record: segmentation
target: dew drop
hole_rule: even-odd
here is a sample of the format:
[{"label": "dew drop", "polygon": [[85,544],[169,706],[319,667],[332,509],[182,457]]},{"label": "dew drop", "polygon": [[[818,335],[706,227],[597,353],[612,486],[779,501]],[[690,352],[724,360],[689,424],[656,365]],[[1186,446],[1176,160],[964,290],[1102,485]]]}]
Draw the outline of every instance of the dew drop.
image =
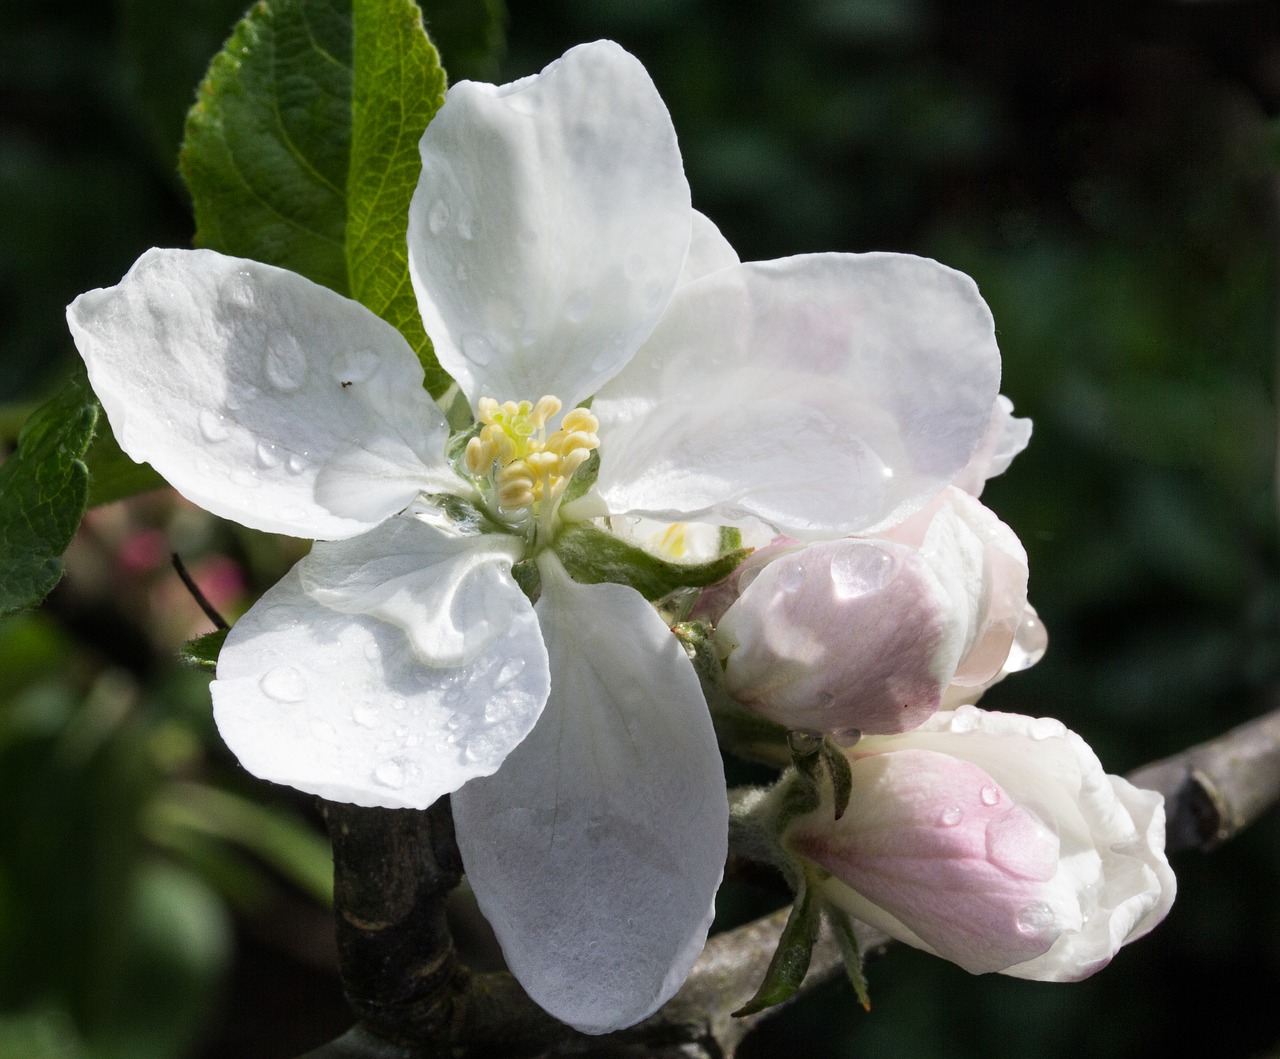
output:
[{"label": "dew drop", "polygon": [[442,200],[437,200],[430,210],[428,218],[428,225],[430,232],[434,235],[439,235],[449,223],[450,213],[448,205]]},{"label": "dew drop", "polygon": [[521,658],[512,658],[505,662],[495,679],[493,685],[495,690],[504,687],[516,678],[525,669],[525,661]]},{"label": "dew drop", "polygon": [[229,426],[224,415],[206,409],[199,412],[198,421],[201,434],[207,442],[216,443],[226,440],[230,432]]},{"label": "dew drop", "polygon": [[468,276],[468,271],[464,263],[460,262],[455,265],[455,277],[460,281],[465,281]]},{"label": "dew drop", "polygon": [[351,709],[352,719],[360,726],[371,729],[376,728],[381,721],[380,713],[377,709],[367,704],[358,704]]},{"label": "dew drop", "polygon": [[938,821],[939,825],[946,828],[951,828],[959,825],[963,818],[963,812],[961,808],[957,806],[950,806],[945,809],[939,814]]},{"label": "dew drop", "polygon": [[473,221],[470,215],[464,212],[459,218],[457,227],[458,233],[464,240],[472,240],[474,236]]},{"label": "dew drop", "polygon": [[406,700],[402,696],[396,695],[390,699],[390,704],[393,709],[398,711],[406,709],[407,704]]},{"label": "dew drop", "polygon": [[583,321],[589,313],[591,308],[591,298],[588,292],[580,289],[572,293],[567,300],[564,307],[564,318],[573,324]]},{"label": "dew drop", "polygon": [[382,653],[379,644],[375,641],[369,641],[364,645],[363,652],[365,658],[370,661],[375,661],[379,659]]},{"label": "dew drop", "polygon": [[264,371],[269,384],[280,392],[289,393],[299,389],[307,373],[306,361],[301,351],[294,345],[290,344],[268,346],[264,360]]},{"label": "dew drop", "polygon": [[1024,670],[1038,662],[1046,652],[1048,641],[1047,633],[1035,610],[1028,605],[1014,636],[1014,641],[1003,667],[1004,673],[1012,673]]},{"label": "dew drop", "polygon": [[272,669],[261,678],[259,686],[268,697],[280,702],[294,702],[302,700],[307,692],[307,682],[302,673],[292,666],[281,666]]},{"label": "dew drop", "polygon": [[1016,921],[1017,929],[1025,935],[1041,935],[1052,931],[1057,925],[1057,917],[1053,909],[1048,903],[1041,901],[1031,902],[1019,909],[1016,915]]},{"label": "dew drop", "polygon": [[357,383],[366,381],[375,374],[381,366],[381,358],[373,350],[367,349],[346,350],[334,360],[331,370],[335,379],[342,383]]},{"label": "dew drop", "polygon": [[999,788],[992,784],[981,787],[980,798],[983,804],[989,806],[994,806],[999,802],[1001,797]]},{"label": "dew drop", "polygon": [[851,599],[870,594],[882,588],[892,580],[896,565],[894,557],[875,545],[856,542],[843,542],[842,546],[831,558],[829,568],[833,586],[838,599]]},{"label": "dew drop", "polygon": [[255,447],[255,459],[259,467],[266,469],[277,467],[281,461],[281,457],[275,445],[261,440]]},{"label": "dew drop", "polygon": [[784,560],[780,567],[778,578],[779,587],[785,592],[795,592],[802,587],[805,577],[805,570],[803,564],[797,561],[788,562]]},{"label": "dew drop", "polygon": [[484,366],[488,364],[492,358],[493,348],[489,340],[484,336],[478,333],[472,333],[462,337],[462,351],[475,365]]},{"label": "dew drop", "polygon": [[286,458],[285,465],[288,472],[295,475],[303,473],[308,467],[308,462],[303,456],[296,454],[291,454]]},{"label": "dew drop", "polygon": [[605,352],[596,356],[592,362],[591,369],[594,372],[601,372],[606,370],[613,366],[616,362],[616,355],[611,352]]},{"label": "dew drop", "polygon": [[862,733],[860,729],[856,728],[845,728],[835,730],[831,734],[836,743],[843,748],[847,749],[856,745],[862,739]]},{"label": "dew drop", "polygon": [[374,770],[373,777],[378,784],[393,789],[401,787],[404,782],[404,771],[402,766],[394,760],[387,760],[379,764]]}]

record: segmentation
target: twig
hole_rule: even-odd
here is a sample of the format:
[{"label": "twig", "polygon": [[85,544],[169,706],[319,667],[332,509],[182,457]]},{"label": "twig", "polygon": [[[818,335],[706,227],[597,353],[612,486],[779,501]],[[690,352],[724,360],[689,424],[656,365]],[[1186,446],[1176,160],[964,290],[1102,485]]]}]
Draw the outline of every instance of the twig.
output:
[{"label": "twig", "polygon": [[171,555],[171,562],[178,576],[201,609],[218,630],[226,630],[230,628],[229,624],[210,603],[187,570],[178,553],[174,551]]},{"label": "twig", "polygon": [[1219,737],[1162,760],[1137,769],[1127,776],[1136,785],[1162,792],[1167,802],[1166,849],[1174,851],[1196,848],[1209,851],[1238,833],[1280,798],[1280,709],[1240,726]]}]

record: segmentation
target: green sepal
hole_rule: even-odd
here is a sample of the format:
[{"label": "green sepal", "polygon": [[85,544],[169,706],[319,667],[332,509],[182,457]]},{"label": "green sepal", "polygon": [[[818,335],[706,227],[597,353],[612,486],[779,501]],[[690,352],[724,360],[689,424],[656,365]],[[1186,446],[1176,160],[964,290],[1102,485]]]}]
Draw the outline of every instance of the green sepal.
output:
[{"label": "green sepal", "polygon": [[185,642],[179,649],[179,659],[182,663],[191,667],[208,671],[215,671],[220,651],[230,629],[219,629]]},{"label": "green sepal", "polygon": [[732,1013],[732,1017],[741,1017],[754,1014],[787,1001],[798,991],[809,969],[813,947],[817,939],[821,920],[821,906],[810,880],[806,877],[798,894],[762,982],[754,997],[745,1005]]},{"label": "green sepal", "polygon": [[834,819],[839,820],[846,811],[852,793],[852,781],[850,765],[841,748],[830,735],[800,730],[791,730],[786,738],[792,757],[792,762],[798,773],[811,789],[811,796],[801,799],[812,810],[820,804],[824,780],[830,780],[834,809]]},{"label": "green sepal", "polygon": [[407,272],[407,209],[421,169],[417,141],[444,99],[445,77],[414,0],[259,0],[236,28],[222,52],[214,58],[187,119],[179,166],[193,201],[198,246],[287,268],[362,303],[399,330],[422,361],[427,389],[437,395],[450,385],[423,329]]},{"label": "green sepal", "polygon": [[862,1007],[869,1012],[871,1007],[867,980],[864,973],[864,957],[850,917],[840,908],[828,903],[824,907],[824,913],[831,927],[839,949],[848,978]]},{"label": "green sepal", "polygon": [[750,553],[746,550],[731,552],[705,563],[676,563],[661,559],[593,525],[581,523],[564,530],[555,541],[554,549],[570,576],[579,583],[592,584],[608,582],[629,585],[652,602],[681,587],[703,587],[721,580],[734,570]]},{"label": "green sepal", "polygon": [[67,548],[83,517],[89,493],[89,473],[84,458],[94,436],[101,410],[81,373],[75,374],[53,398],[34,411],[19,434],[16,450],[0,468],[0,617],[38,604],[59,581],[63,572],[62,553]]}]

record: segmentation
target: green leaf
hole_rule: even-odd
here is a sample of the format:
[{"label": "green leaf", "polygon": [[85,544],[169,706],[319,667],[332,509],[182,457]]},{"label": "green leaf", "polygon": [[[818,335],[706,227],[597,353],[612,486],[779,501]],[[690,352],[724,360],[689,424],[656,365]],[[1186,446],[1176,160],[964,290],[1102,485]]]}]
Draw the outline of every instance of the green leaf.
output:
[{"label": "green leaf", "polygon": [[228,633],[229,629],[219,629],[185,642],[179,650],[179,660],[190,667],[211,671],[216,671],[216,665],[220,651]]},{"label": "green leaf", "polygon": [[831,780],[834,803],[834,819],[839,820],[844,814],[848,806],[852,790],[851,770],[848,759],[840,747],[830,735],[823,740],[820,754]]},{"label": "green leaf", "polygon": [[746,550],[732,552],[705,563],[676,563],[661,559],[592,525],[577,524],[563,531],[556,541],[555,551],[574,580],[584,584],[610,582],[630,585],[650,600],[656,600],[681,587],[703,587],[721,580],[734,570],[750,553]]},{"label": "green leaf", "polygon": [[121,450],[107,421],[104,417],[99,423],[99,428],[85,456],[85,461],[89,471],[89,491],[87,507],[91,508],[166,486],[167,482],[148,464],[136,462]]},{"label": "green leaf", "polygon": [[752,1015],[786,1001],[798,991],[809,968],[813,947],[818,936],[821,908],[810,882],[806,879],[789,916],[763,980],[754,997],[745,1005],[732,1013],[733,1017]]},{"label": "green leaf", "polygon": [[82,376],[75,376],[49,401],[34,412],[19,435],[17,449],[0,470],[0,617],[39,603],[62,577],[63,565],[60,556],[71,541],[86,508],[89,476],[84,457],[95,431],[100,411]]},{"label": "green leaf", "polygon": [[423,363],[428,390],[437,395],[449,385],[422,328],[407,271],[407,211],[420,169],[416,143],[444,97],[445,77],[413,0],[258,0],[211,65],[187,121],[180,166],[195,205],[197,245],[291,269],[342,294],[354,297],[401,330]]}]

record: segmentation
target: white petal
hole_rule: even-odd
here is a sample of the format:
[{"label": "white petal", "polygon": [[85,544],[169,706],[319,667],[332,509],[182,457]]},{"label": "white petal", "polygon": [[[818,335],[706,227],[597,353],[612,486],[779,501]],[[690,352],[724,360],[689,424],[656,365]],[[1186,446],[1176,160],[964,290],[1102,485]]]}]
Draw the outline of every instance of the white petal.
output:
[{"label": "white petal", "polygon": [[554,559],[541,562],[544,592],[537,606],[551,660],[553,687],[542,721],[495,775],[468,784],[452,799],[459,847],[479,904],[497,933],[509,965],[531,996],[554,1016],[588,1033],[601,1033],[633,1024],[650,1014],[678,988],[704,944],[726,852],[727,806],[721,763],[702,694],[689,661],[655,611],[634,590],[613,584],[576,585]]},{"label": "white petal", "polygon": [[974,496],[980,496],[987,480],[1003,473],[1017,455],[1027,447],[1032,433],[1032,420],[1025,418],[1017,418],[1012,415],[1013,406],[1009,398],[1002,394],[997,397],[988,426],[983,438],[969,463],[952,483]]},{"label": "white petal", "polygon": [[738,254],[713,222],[699,211],[694,210],[692,214],[692,226],[690,244],[680,281],[682,286],[711,273],[739,263]]},{"label": "white petal", "polygon": [[[491,774],[532,728],[546,700],[550,683],[545,650],[532,606],[510,577],[510,554],[481,537],[434,544],[419,556],[417,577],[405,540],[418,532],[400,518],[355,540],[316,546],[319,554],[303,560],[234,626],[222,650],[212,689],[215,719],[225,741],[250,773],[330,799],[364,805],[422,808],[476,776]],[[424,628],[438,629],[445,619],[430,612],[443,593],[454,597],[455,638],[464,639],[482,623],[484,646],[461,665],[431,664],[419,648]],[[315,597],[336,601],[346,586],[397,623],[351,609],[334,609]],[[368,590],[373,574],[390,576],[394,590],[384,599]],[[407,635],[403,627],[416,607],[424,626]],[[455,603],[470,592],[480,600]]]},{"label": "white petal", "polygon": [[757,517],[784,533],[811,539],[891,525],[918,509],[965,466],[986,429],[998,386],[1000,366],[991,317],[971,279],[929,260],[893,254],[829,254],[724,268],[678,290],[659,327],[628,367],[599,393],[591,408],[601,422],[601,468],[597,488],[609,510],[664,519]]},{"label": "white petal", "polygon": [[[419,360],[398,332],[363,306],[283,269],[209,252],[153,249],[142,255],[118,286],[84,293],[68,308],[68,323],[121,448],[135,460],[149,462],[188,499],[214,513],[258,529],[307,537],[340,538],[358,534],[404,506],[432,482],[456,481],[444,462],[445,420],[423,388]],[[337,505],[318,484],[323,475],[355,461],[363,473]]]},{"label": "white petal", "polygon": [[572,49],[538,75],[502,87],[463,81],[453,87],[421,140],[422,173],[409,216],[410,271],[425,326],[439,358],[474,405],[480,395],[519,400],[553,392],[571,407],[616,373],[655,326],[675,286],[690,242],[689,191],[669,114],[641,63],[614,43],[602,41]]}]

